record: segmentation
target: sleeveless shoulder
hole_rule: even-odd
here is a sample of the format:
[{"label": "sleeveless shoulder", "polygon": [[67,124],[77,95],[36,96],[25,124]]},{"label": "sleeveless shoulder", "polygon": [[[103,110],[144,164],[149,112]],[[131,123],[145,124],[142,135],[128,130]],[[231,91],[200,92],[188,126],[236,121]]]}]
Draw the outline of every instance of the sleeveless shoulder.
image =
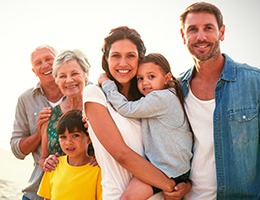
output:
[{"label": "sleeveless shoulder", "polygon": [[107,107],[107,102],[106,97],[104,93],[100,87],[96,85],[88,85],[84,88],[83,95],[83,104],[85,104],[87,102],[95,102],[100,104],[106,107]]}]

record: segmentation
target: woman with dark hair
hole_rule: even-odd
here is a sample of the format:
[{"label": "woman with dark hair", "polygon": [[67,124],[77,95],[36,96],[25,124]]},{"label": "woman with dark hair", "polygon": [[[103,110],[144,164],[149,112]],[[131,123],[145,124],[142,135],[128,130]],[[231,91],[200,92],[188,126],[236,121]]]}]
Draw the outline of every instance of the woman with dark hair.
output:
[{"label": "woman with dark hair", "polygon": [[[174,180],[176,184],[188,181],[190,166],[190,161],[192,157],[192,153],[193,137],[185,111],[181,87],[178,80],[172,75],[170,64],[164,56],[158,53],[151,53],[141,60],[137,72],[137,84],[139,91],[144,95],[139,100],[133,101],[128,101],[126,97],[119,92],[114,82],[107,77],[106,73],[102,74],[98,81],[108,100],[116,111],[120,114],[125,117],[141,119],[142,134],[145,157],[155,166],[166,174],[166,175]],[[133,178],[122,196],[126,199],[131,199],[137,196],[141,199],[147,199],[152,196],[154,192],[159,192],[158,188],[151,188],[149,184],[145,190],[142,182],[138,178]]]},{"label": "woman with dark hair", "polygon": [[[102,183],[103,199],[107,200],[110,199],[112,200],[119,199],[129,183],[133,175],[144,182],[152,186],[157,187],[167,192],[170,192],[177,189],[173,180],[169,178],[144,158],[144,153],[141,132],[140,120],[124,117],[115,111],[108,102],[105,95],[99,86],[89,85],[84,90],[83,98],[84,106],[84,111],[87,117],[89,125],[89,132],[95,151],[96,158],[101,168],[102,174]],[[141,97],[136,84],[136,75],[138,66],[140,59],[144,57],[146,49],[140,36],[136,30],[123,26],[111,30],[108,36],[105,38],[103,48],[102,67],[111,79],[115,81],[119,92],[129,100],[135,100]],[[161,192],[150,198],[155,199],[159,199],[163,198]],[[135,198],[138,199],[138,194]]]}]

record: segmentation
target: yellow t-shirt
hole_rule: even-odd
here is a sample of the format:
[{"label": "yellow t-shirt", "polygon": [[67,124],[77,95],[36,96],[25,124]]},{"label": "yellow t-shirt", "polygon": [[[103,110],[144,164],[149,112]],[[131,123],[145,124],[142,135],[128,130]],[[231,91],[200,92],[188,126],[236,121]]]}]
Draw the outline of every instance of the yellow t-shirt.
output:
[{"label": "yellow t-shirt", "polygon": [[53,200],[67,200],[65,199],[74,200],[82,199],[87,200],[102,200],[101,175],[100,168],[97,166],[92,166],[88,164],[83,166],[72,166],[67,163],[67,156],[60,156],[59,159],[59,163],[54,171],[50,172],[45,172],[43,177],[37,194],[42,197]]}]

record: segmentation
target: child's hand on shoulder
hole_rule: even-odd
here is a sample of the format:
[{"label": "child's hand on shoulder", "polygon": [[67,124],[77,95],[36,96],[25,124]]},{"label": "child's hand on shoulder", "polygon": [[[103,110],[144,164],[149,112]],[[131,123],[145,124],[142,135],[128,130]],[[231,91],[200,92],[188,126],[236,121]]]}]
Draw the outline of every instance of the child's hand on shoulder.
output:
[{"label": "child's hand on shoulder", "polygon": [[98,84],[101,85],[104,81],[109,80],[110,80],[107,75],[106,73],[101,73],[99,79],[98,80]]}]

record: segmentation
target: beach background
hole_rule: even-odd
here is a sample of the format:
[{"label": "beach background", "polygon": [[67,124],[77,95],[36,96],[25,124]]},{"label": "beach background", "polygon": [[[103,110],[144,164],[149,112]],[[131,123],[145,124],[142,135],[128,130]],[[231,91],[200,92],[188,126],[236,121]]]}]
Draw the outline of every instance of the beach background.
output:
[{"label": "beach background", "polygon": [[[95,83],[101,71],[101,49],[104,37],[108,34],[109,30],[118,26],[126,25],[137,30],[146,44],[147,53],[158,52],[164,55],[168,60],[172,68],[173,74],[177,75],[193,65],[192,59],[182,41],[180,33],[179,15],[187,6],[197,1],[191,0],[174,1],[170,0],[133,0],[129,1],[115,0],[36,0],[0,0],[0,19],[1,35],[0,39],[1,71],[0,86],[1,84],[0,141],[0,199],[16,200],[22,197],[21,191],[28,181],[33,168],[33,163],[31,155],[27,156],[24,160],[19,160],[12,155],[9,143],[12,131],[16,103],[19,95],[29,88],[34,86],[38,80],[31,70],[30,55],[37,45],[48,44],[59,50],[80,48],[87,56],[91,65],[89,80]],[[258,0],[239,1],[235,0],[224,1],[220,0],[207,0],[220,8],[224,16],[224,23],[226,27],[225,39],[221,44],[222,51],[238,62],[247,63],[253,66],[260,67],[260,59],[258,58],[260,42],[260,16]]]},{"label": "beach background", "polygon": [[21,199],[22,197],[22,193],[21,191],[28,181],[31,173],[33,169],[33,161],[31,156],[27,156],[24,160],[20,160],[14,157],[10,149],[0,149],[0,160],[1,164],[0,175],[0,199],[3,200],[14,200]]}]

